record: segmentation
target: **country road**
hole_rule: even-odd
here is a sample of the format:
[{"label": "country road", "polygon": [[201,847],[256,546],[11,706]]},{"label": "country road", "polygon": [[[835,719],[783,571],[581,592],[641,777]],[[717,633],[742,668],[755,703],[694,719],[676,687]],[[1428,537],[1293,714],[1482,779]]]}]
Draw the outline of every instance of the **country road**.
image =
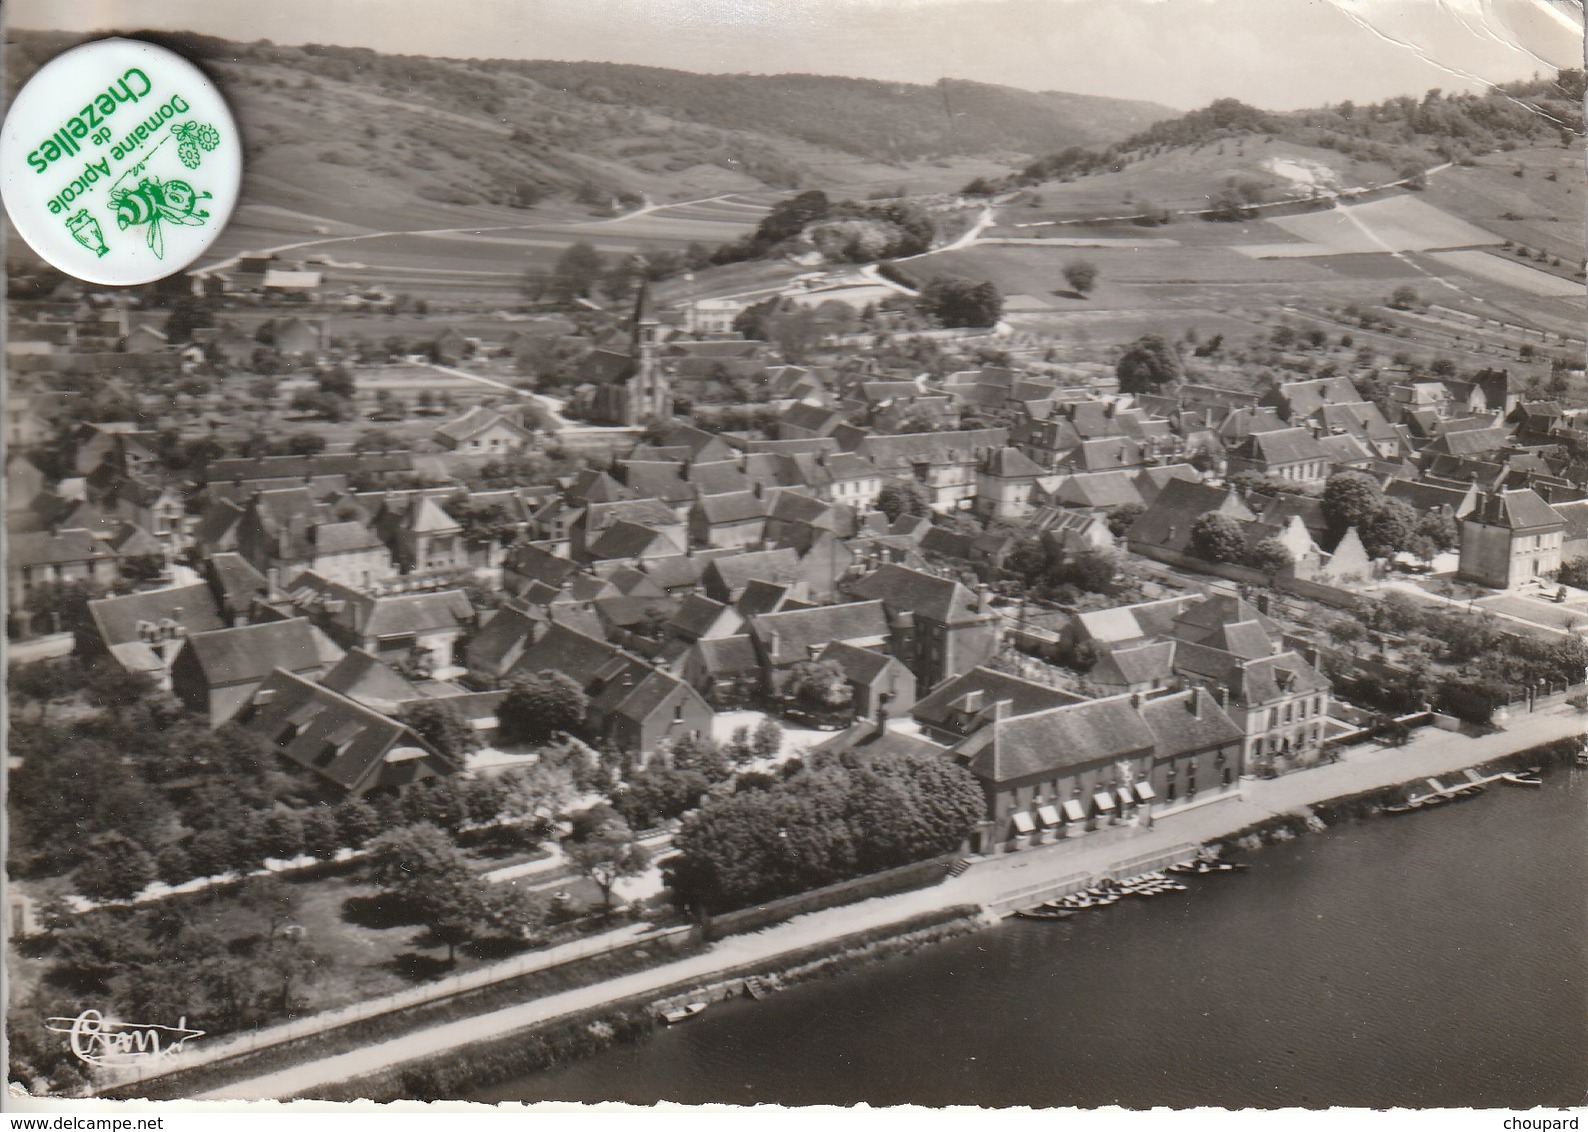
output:
[{"label": "country road", "polygon": [[481,234],[491,232],[529,232],[542,230],[555,232],[559,229],[615,225],[667,209],[718,202],[738,194],[726,193],[704,198],[658,204],[649,202],[632,211],[608,218],[543,221],[526,224],[483,226],[464,226],[443,228],[383,230],[344,236],[323,236],[238,254],[194,270],[192,274],[199,276],[235,267],[242,255],[269,256],[316,247],[398,236],[430,236],[460,234]]},{"label": "country road", "polygon": [[632,996],[654,993],[676,984],[708,981],[726,971],[767,961],[804,947],[908,919],[922,913],[963,905],[991,905],[1003,896],[1079,873],[1105,874],[1117,863],[1225,836],[1273,816],[1328,799],[1453,772],[1550,741],[1585,734],[1585,717],[1571,706],[1559,705],[1514,718],[1506,728],[1476,738],[1429,728],[1401,748],[1364,745],[1344,751],[1339,762],[1269,780],[1244,781],[1239,793],[1163,815],[1148,826],[1120,829],[1020,852],[979,859],[968,871],[932,887],[804,915],[754,934],[731,937],[714,945],[709,951],[630,975],[439,1026],[218,1088],[193,1100],[284,1098]]}]

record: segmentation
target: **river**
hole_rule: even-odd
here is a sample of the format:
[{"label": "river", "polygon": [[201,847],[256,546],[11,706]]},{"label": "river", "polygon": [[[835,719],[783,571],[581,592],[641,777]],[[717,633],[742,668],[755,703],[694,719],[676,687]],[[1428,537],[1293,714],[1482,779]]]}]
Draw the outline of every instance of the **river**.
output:
[{"label": "river", "polygon": [[1250,871],[1190,879],[1190,891],[1121,904],[1062,923],[1016,922],[792,989],[763,1002],[727,1001],[647,1042],[481,1091],[470,1099],[725,1103],[1095,1106],[1293,1106],[1524,1107],[1581,1104],[1588,1095],[1588,804],[1588,772],[1561,767],[1537,790],[1494,785],[1484,796],[1422,813],[1357,821],[1245,855]]}]

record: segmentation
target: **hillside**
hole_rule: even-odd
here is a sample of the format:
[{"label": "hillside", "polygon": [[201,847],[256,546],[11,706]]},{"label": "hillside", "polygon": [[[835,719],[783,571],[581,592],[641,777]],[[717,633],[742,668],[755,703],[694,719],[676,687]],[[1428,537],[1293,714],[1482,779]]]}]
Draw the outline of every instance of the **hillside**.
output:
[{"label": "hillside", "polygon": [[525,75],[546,86],[578,95],[594,103],[647,107],[681,119],[726,129],[783,135],[844,152],[906,160],[939,156],[1043,151],[1062,146],[1108,144],[1174,113],[1167,108],[1150,103],[1050,92],[1036,93],[986,84],[946,79],[932,86],[810,75],[704,75],[629,65],[535,61],[522,63],[494,61],[485,65],[499,71]]},{"label": "hillside", "polygon": [[1105,147],[1070,146],[1039,158],[1003,180],[1005,185],[1029,185],[1119,171],[1169,152],[1242,147],[1255,153],[1259,146],[1279,141],[1321,152],[1330,168],[1341,169],[1344,161],[1393,167],[1403,175],[1441,163],[1470,165],[1477,155],[1553,142],[1564,145],[1583,133],[1584,71],[1567,68],[1553,77],[1492,88],[1483,94],[1428,92],[1420,99],[1406,96],[1360,106],[1349,101],[1324,108],[1283,113],[1268,113],[1231,99],[1220,99],[1203,108],[1157,122],[1121,141]]},{"label": "hillside", "polygon": [[[146,34],[198,60],[219,78],[245,129],[252,203],[358,223],[403,219],[424,223],[427,205],[523,208],[572,202],[588,208],[609,208],[615,198],[634,203],[820,185],[850,192],[901,185],[914,192],[948,188],[1058,145],[1114,142],[1170,112],[1150,104],[951,82],[932,87],[813,76],[707,75],[609,64],[460,60],[381,55],[367,49],[242,43],[195,35]],[[17,31],[8,41],[7,82],[12,91],[42,62],[83,37]]]}]

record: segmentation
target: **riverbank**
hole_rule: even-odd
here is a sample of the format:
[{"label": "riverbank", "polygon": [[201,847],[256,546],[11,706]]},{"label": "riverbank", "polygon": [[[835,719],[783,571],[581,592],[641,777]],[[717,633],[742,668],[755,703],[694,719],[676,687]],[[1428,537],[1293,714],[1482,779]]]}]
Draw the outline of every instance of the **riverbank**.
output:
[{"label": "riverbank", "polygon": [[928,914],[910,922],[845,937],[785,956],[773,968],[731,972],[710,986],[691,985],[665,989],[657,1000],[646,994],[524,1032],[515,1032],[338,1084],[309,1091],[305,1099],[336,1101],[450,1100],[474,1090],[590,1056],[618,1045],[643,1043],[657,1029],[660,1009],[673,1002],[695,1001],[709,1003],[751,994],[750,986],[782,990],[808,980],[838,973],[971,933],[984,926],[979,908],[965,907]]},{"label": "riverbank", "polygon": [[643,995],[657,996],[669,987],[710,983],[728,971],[751,968],[798,950],[959,905],[993,906],[1011,893],[1081,874],[1102,875],[1123,863],[1228,837],[1315,804],[1460,770],[1583,733],[1584,715],[1562,704],[1512,721],[1507,729],[1476,737],[1444,732],[1423,733],[1401,748],[1360,747],[1345,752],[1340,762],[1275,779],[1244,782],[1239,793],[1164,817],[1147,828],[1117,829],[1083,839],[977,861],[971,869],[936,886],[802,916],[750,936],[733,937],[714,944],[708,951],[590,986],[578,988],[219,1087],[194,1099],[248,1099],[291,1096],[478,1042],[481,1034],[506,1034]]}]

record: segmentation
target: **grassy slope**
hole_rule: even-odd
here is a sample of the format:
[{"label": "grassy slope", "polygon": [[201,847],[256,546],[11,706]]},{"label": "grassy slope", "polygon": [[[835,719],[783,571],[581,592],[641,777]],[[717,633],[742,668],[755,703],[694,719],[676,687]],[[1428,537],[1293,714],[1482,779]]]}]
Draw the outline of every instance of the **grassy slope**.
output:
[{"label": "grassy slope", "polygon": [[[1534,249],[1541,248],[1569,263],[1580,263],[1585,252],[1583,214],[1588,205],[1588,184],[1583,175],[1584,153],[1581,142],[1568,148],[1544,147],[1497,153],[1478,158],[1473,166],[1446,170],[1431,178],[1424,197],[1431,203],[1499,235]],[[1521,216],[1520,220],[1503,219],[1506,212]],[[1557,174],[1554,181],[1545,180],[1549,172]],[[1513,176],[1520,167],[1525,176]]]},{"label": "grassy slope", "polygon": [[[1067,182],[1048,182],[1023,194],[1009,214],[1008,224],[1135,213],[1149,205],[1162,209],[1195,209],[1208,207],[1208,198],[1232,178],[1257,181],[1265,186],[1271,199],[1305,194],[1305,189],[1273,171],[1272,164],[1292,162],[1325,168],[1338,187],[1352,187],[1391,179],[1394,175],[1388,166],[1355,160],[1337,151],[1303,146],[1283,140],[1250,137],[1229,139],[1196,147],[1172,149],[1131,162],[1118,172],[1102,173]],[[1039,235],[1041,230],[1021,229],[1019,235]],[[1015,234],[1015,230],[1000,229],[999,234]]]}]

